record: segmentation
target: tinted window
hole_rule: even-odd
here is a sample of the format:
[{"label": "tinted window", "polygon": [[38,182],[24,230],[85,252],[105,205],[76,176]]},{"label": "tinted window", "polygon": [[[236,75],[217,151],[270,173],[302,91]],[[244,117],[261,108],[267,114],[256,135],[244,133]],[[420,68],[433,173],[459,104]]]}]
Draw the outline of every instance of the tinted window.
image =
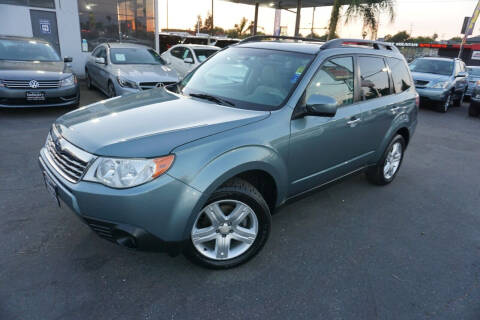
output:
[{"label": "tinted window", "polygon": [[201,62],[205,61],[208,57],[217,51],[218,50],[206,49],[194,49],[194,52],[196,56],[198,61]]},{"label": "tinted window", "polygon": [[307,101],[310,96],[314,94],[317,95],[323,95],[332,97],[336,99],[339,105],[344,105],[353,103],[354,91],[354,82],[353,61],[353,57],[339,57],[331,59],[322,65],[313,78],[306,90],[304,101]]},{"label": "tinted window", "polygon": [[313,55],[293,52],[271,50],[251,48],[243,48],[233,47],[226,50],[219,52],[214,56],[207,60],[185,78],[181,85],[182,92],[187,95],[194,93],[201,93],[219,97],[234,103],[236,107],[247,109],[262,110],[273,110],[280,107],[295,87],[313,58]]},{"label": "tinted window", "polygon": [[151,49],[141,48],[111,48],[110,51],[110,58],[113,64],[150,64],[155,65],[160,64],[164,64],[163,60],[160,57],[155,51]]},{"label": "tinted window", "polygon": [[191,49],[190,51],[187,47],[187,50],[186,48],[182,56],[182,59],[189,58],[191,58],[193,61],[193,57],[191,51]]},{"label": "tinted window", "polygon": [[102,48],[101,46],[97,54],[97,57],[101,57],[105,59],[106,61],[106,48],[102,46]]},{"label": "tinted window", "polygon": [[410,74],[406,65],[405,62],[399,59],[389,58],[388,63],[391,70],[395,91],[396,93],[400,93],[407,90],[412,86]]},{"label": "tinted window", "polygon": [[54,48],[50,44],[42,42],[38,42],[34,40],[14,40],[0,39],[0,60],[32,61],[60,61],[60,59]]},{"label": "tinted window", "polygon": [[361,84],[360,82],[362,100],[367,100],[382,97],[390,94],[389,80],[388,71],[385,65],[383,58],[371,57],[359,57],[358,61],[360,69],[360,76]]},{"label": "tinted window", "polygon": [[425,58],[421,58],[414,61],[410,64],[410,70],[413,72],[430,73],[434,74],[447,75],[452,75],[454,67],[453,61],[446,60],[430,59]]},{"label": "tinted window", "polygon": [[185,50],[185,48],[183,47],[176,47],[171,50],[171,55],[177,58],[182,59],[183,59],[183,54]]}]

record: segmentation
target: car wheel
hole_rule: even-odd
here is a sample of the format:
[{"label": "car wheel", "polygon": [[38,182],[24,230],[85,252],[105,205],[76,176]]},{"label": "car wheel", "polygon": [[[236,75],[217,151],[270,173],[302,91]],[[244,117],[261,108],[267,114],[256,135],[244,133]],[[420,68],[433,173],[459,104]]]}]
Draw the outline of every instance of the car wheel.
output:
[{"label": "car wheel", "polygon": [[469,116],[473,117],[477,117],[480,113],[480,109],[478,105],[472,102],[471,101],[468,112]]},{"label": "car wheel", "polygon": [[89,90],[92,90],[93,88],[92,81],[91,83],[91,78],[90,78],[88,70],[86,70],[86,85]]},{"label": "car wheel", "polygon": [[237,266],[246,262],[257,254],[265,243],[270,233],[271,217],[268,205],[258,190],[252,185],[244,180],[235,178],[225,184],[214,192],[203,209],[198,213],[192,226],[188,243],[185,254],[190,260],[205,267],[215,269],[225,269]]},{"label": "car wheel", "polygon": [[373,167],[368,169],[366,173],[368,179],[371,183],[379,185],[384,185],[388,184],[392,182],[396,176],[400,168],[402,162],[405,149],[405,139],[400,135],[396,135],[392,140],[386,149],[381,159],[377,165]]},{"label": "car wheel", "polygon": [[440,103],[439,107],[439,111],[443,113],[445,113],[447,112],[449,108],[452,103],[452,95],[450,92],[448,95],[442,103]]},{"label": "car wheel", "polygon": [[457,107],[461,107],[464,101],[465,95],[465,91],[463,91],[461,95],[458,99],[454,101],[454,106]]},{"label": "car wheel", "polygon": [[109,82],[108,85],[108,97],[111,98],[116,96],[116,92],[114,86],[112,82]]}]

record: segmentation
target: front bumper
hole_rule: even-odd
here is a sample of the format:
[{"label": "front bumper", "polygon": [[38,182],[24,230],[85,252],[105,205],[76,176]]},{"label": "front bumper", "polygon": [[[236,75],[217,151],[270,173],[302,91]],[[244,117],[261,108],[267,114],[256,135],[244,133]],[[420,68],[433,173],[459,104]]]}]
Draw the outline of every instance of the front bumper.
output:
[{"label": "front bumper", "polygon": [[[22,89],[0,88],[0,107],[5,108],[20,108],[43,107],[53,107],[79,105],[80,93],[78,84],[75,85],[51,89]],[[26,91],[39,91],[45,93],[45,101],[26,101]]]},{"label": "front bumper", "polygon": [[64,179],[51,165],[45,156],[45,149],[43,148],[40,153],[39,162],[41,170],[56,184],[57,194],[61,207],[69,209],[75,213],[81,220],[89,225],[97,234],[106,239],[128,247],[152,251],[166,251],[173,255],[179,253],[189,237],[189,230],[194,218],[193,213],[199,212],[203,199],[203,194],[195,189],[166,174],[148,183],[128,189],[113,189],[98,183],[83,181],[72,183]]},{"label": "front bumper", "polygon": [[428,100],[438,102],[444,101],[450,91],[450,89],[442,89],[422,88],[416,88],[417,93],[419,94],[421,99],[426,100]]}]

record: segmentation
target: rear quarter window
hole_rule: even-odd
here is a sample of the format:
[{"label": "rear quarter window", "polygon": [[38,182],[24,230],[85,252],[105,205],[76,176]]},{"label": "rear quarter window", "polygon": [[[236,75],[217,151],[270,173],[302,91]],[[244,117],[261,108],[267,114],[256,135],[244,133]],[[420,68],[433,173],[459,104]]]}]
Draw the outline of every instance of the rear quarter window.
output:
[{"label": "rear quarter window", "polygon": [[406,65],[404,61],[394,58],[388,58],[387,61],[391,71],[395,92],[396,93],[400,93],[405,91],[412,87],[412,82],[409,70]]}]

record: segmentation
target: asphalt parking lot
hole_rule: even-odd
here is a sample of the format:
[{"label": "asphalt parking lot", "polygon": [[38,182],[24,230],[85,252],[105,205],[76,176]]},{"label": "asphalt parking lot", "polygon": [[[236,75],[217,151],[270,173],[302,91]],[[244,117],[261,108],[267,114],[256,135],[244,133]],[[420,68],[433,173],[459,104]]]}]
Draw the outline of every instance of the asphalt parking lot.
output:
[{"label": "asphalt parking lot", "polygon": [[[37,154],[54,119],[68,110],[60,109],[0,110],[0,319],[298,319],[480,319],[480,119],[468,118],[466,104],[442,114],[426,109],[420,111],[419,124],[397,179],[387,187],[371,186],[361,174],[282,208],[274,216],[271,236],[262,252],[250,262],[234,270],[210,271],[193,265],[182,256],[171,258],[167,255],[131,251],[100,239],[74,216],[58,209],[45,190],[37,162]],[[99,93],[82,90],[82,105],[104,97]]]}]

